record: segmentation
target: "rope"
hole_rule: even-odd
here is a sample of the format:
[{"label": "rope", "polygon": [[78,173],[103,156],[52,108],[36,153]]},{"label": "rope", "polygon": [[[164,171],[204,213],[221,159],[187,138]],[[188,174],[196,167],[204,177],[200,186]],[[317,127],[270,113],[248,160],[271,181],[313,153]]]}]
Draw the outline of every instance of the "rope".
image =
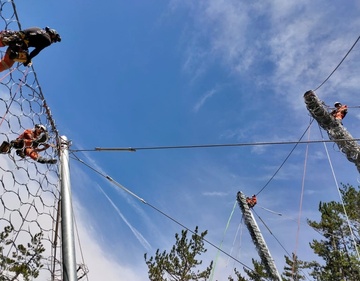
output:
[{"label": "rope", "polygon": [[[337,180],[332,163],[330,157],[328,150],[325,144],[324,143],[324,147],[328,158],[329,163],[332,173],[334,180],[339,196],[345,217],[346,217],[346,221],[348,225],[354,245],[355,250],[357,254],[358,259],[360,260],[360,256],[357,247],[357,243],[351,227],[349,218],[348,217],[346,209],[344,205],[343,199],[341,193]],[[322,136],[322,133],[320,129],[321,134]]]},{"label": "rope", "polygon": [[[219,247],[221,249],[223,241],[230,223],[232,217],[234,212],[237,205],[237,201],[236,199],[231,213],[226,226],[224,232],[222,240]],[[210,278],[210,281],[214,280],[213,279],[216,266],[219,255],[220,252],[218,250],[215,259],[214,264]]]},{"label": "rope", "polygon": [[8,76],[14,71],[18,68],[12,68],[11,70],[7,72],[4,76],[0,78],[0,82]]},{"label": "rope", "polygon": [[[72,154],[76,158],[73,158],[86,166],[101,176],[107,179],[112,183],[121,188],[132,196],[161,214],[177,224],[188,231],[194,235],[200,236],[177,220],[173,218],[154,206],[147,202],[146,201],[124,187],[120,184],[115,181],[108,176],[97,170],[82,160],[72,153]],[[257,273],[252,269],[248,266],[240,261],[221,249],[217,246],[208,240],[204,238],[202,238],[204,242],[208,243],[210,245],[224,254],[240,264],[252,272],[257,275]]]},{"label": "rope", "polygon": [[[79,232],[76,219],[74,214],[73,216],[74,223],[76,231],[76,232],[79,248],[80,253],[82,262],[82,264],[85,264],[85,261],[83,252],[80,239]],[[89,280],[87,272],[84,272],[85,275],[87,280]],[[71,206],[73,210],[74,213],[73,203]],[[80,279],[79,277],[78,281]],[[82,277],[84,277],[83,275]]]},{"label": "rope", "polygon": [[[305,179],[307,164],[308,155],[309,145],[306,146],[303,174],[302,183],[301,192],[299,208],[298,224],[297,228],[296,237],[296,243],[294,253],[294,257],[298,256],[297,255],[297,251],[299,243],[299,239],[300,229],[301,220],[303,201],[304,193]],[[294,260],[293,259],[292,274],[293,280],[295,276],[295,266],[296,261]],[[309,128],[308,135],[308,139],[310,139],[310,130]]]},{"label": "rope", "polygon": [[[233,240],[232,246],[230,250],[230,255],[232,255],[232,254],[237,237],[239,233],[240,230],[239,248],[238,246],[239,250],[240,250],[242,245],[241,244],[242,240],[243,228],[243,215],[241,221],[239,224],[236,231],[235,236]],[[227,260],[226,266],[227,268],[229,261],[229,257]]]},{"label": "rope", "polygon": [[355,42],[343,58],[340,62],[336,67],[324,81],[313,91],[316,91],[328,81],[335,71],[339,68],[342,63],[346,58],[355,46],[360,39],[360,35],[356,40]]}]

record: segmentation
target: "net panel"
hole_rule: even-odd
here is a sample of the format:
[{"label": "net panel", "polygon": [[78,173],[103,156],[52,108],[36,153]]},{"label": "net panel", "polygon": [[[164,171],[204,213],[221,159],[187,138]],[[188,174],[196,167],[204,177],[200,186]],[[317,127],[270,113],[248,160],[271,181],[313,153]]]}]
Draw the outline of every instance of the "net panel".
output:
[{"label": "net panel", "polygon": [[[59,187],[59,172],[57,164],[41,164],[28,157],[22,158],[16,153],[16,149],[12,149],[7,153],[0,153],[0,230],[2,234],[0,238],[0,280],[24,280],[25,273],[14,270],[14,263],[2,262],[7,259],[15,260],[29,271],[36,280],[61,280],[61,269],[59,241],[59,231],[57,226],[60,194]],[[39,153],[43,158],[57,158],[57,145],[58,135],[55,124],[40,88],[36,74],[33,67],[27,68],[20,64],[15,63],[12,68],[0,73],[0,145],[3,141],[10,142],[15,139],[27,129],[34,128],[35,124],[42,124],[47,128],[49,135],[47,142],[55,145]],[[16,8],[13,1],[0,0],[0,15],[1,29],[8,30],[19,30],[21,27],[16,14]],[[5,53],[7,47],[2,47],[0,50],[2,58]]]}]

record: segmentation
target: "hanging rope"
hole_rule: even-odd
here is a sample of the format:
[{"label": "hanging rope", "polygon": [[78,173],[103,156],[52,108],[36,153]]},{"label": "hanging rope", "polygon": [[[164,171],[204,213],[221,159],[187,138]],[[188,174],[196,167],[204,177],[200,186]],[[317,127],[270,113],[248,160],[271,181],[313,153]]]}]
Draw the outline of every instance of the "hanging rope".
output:
[{"label": "hanging rope", "polygon": [[[307,163],[309,146],[308,144],[306,147],[304,163],[303,174],[301,191],[299,208],[299,212],[298,219],[296,237],[296,241],[294,253],[294,257],[298,256],[297,255],[297,251],[299,243],[299,237],[302,212],[303,201],[304,193],[305,179]],[[294,280],[295,274],[296,267],[295,269],[296,262],[297,261],[293,260],[292,272],[292,276]],[[309,128],[308,135],[308,141],[310,138],[310,130]]]},{"label": "hanging rope", "polygon": [[8,76],[14,71],[18,68],[12,68],[11,70],[7,72],[4,76],[0,78],[0,82],[2,82],[2,80],[6,78]]},{"label": "hanging rope", "polygon": [[[229,218],[226,225],[224,232],[223,237],[220,244],[219,248],[221,249],[222,248],[222,244],[228,228],[232,217],[234,213],[235,209],[237,205],[237,200],[235,200],[234,205]],[[218,250],[215,259],[214,264],[210,278],[210,281],[214,280],[213,279],[216,266],[219,255],[220,252]]]},{"label": "hanging rope", "polygon": [[[231,256],[236,242],[237,237],[240,230],[240,235],[238,250],[239,251],[241,250],[241,246],[243,230],[243,217],[242,215],[241,221],[238,226],[233,240],[232,246],[230,250],[230,254]],[[229,262],[229,257],[227,260],[226,267],[228,266]],[[239,258],[238,254],[236,257]]]}]

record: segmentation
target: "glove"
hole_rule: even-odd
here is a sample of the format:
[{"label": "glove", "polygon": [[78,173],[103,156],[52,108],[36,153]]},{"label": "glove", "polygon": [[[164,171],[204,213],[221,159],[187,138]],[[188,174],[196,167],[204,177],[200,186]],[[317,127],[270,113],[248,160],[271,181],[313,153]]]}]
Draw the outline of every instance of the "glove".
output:
[{"label": "glove", "polygon": [[22,64],[27,67],[28,65],[29,67],[33,64],[32,63],[31,59],[27,59],[27,61]]},{"label": "glove", "polygon": [[25,50],[26,56],[26,62],[23,63],[24,66],[31,66],[32,64],[32,62],[29,54],[27,50]]}]

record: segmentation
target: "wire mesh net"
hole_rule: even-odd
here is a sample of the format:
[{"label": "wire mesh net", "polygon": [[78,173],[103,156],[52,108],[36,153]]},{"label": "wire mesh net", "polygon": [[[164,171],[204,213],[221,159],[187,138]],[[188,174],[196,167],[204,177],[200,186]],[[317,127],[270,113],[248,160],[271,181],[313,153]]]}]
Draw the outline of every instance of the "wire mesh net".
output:
[{"label": "wire mesh net", "polygon": [[[61,276],[59,233],[57,226],[60,194],[59,187],[59,173],[57,164],[40,163],[25,155],[19,155],[19,149],[13,148],[0,154],[0,280],[25,280],[30,277],[39,280],[60,280]],[[33,129],[36,124],[42,124],[47,128],[48,138],[47,142],[55,145],[39,153],[42,158],[56,158],[58,136],[55,124],[45,100],[33,68],[27,68],[16,62],[11,69],[0,72],[0,144],[5,141],[8,145],[27,129]],[[17,30],[21,29],[17,16],[16,9],[13,1],[0,0],[0,21],[3,30]],[[0,51],[3,58],[7,47],[2,47]]]}]

